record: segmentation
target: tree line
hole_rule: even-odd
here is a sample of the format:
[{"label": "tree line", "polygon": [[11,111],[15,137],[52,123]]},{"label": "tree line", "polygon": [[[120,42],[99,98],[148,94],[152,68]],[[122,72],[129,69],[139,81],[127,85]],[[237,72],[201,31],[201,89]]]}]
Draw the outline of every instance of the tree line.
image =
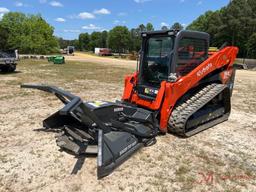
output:
[{"label": "tree line", "polygon": [[220,47],[225,41],[230,45],[239,46],[239,56],[249,58],[256,58],[256,0],[233,0],[226,6],[216,11],[208,11],[204,14],[200,16],[187,27],[187,29],[194,30],[204,31],[210,34],[211,38],[211,45],[213,46]]},{"label": "tree line", "polygon": [[[111,48],[115,52],[124,53],[132,51],[139,51],[141,42],[140,33],[143,31],[153,31],[154,29],[153,25],[149,22],[146,26],[142,24],[135,28],[130,30],[125,26],[115,26],[111,31],[94,32],[90,34],[88,33],[81,33],[78,39],[72,40],[67,40],[60,38],[54,36],[54,28],[45,21],[40,14],[36,15],[27,15],[23,13],[17,12],[10,12],[5,14],[0,22],[0,50],[11,50],[18,49],[19,53],[30,54],[48,54],[55,53],[59,52],[60,47],[63,49],[70,45],[74,45],[77,50],[86,51],[94,51],[94,47]],[[176,23],[173,27],[178,27],[182,25]],[[166,26],[163,26],[163,30],[167,28]]]},{"label": "tree line", "polygon": [[[6,50],[11,49],[18,49],[22,53],[43,54],[56,53],[61,48],[65,48],[69,45],[73,45],[77,50],[86,51],[94,51],[94,47],[111,48],[114,52],[125,53],[135,51],[139,51],[141,44],[141,40],[140,33],[143,31],[155,31],[154,27],[152,23],[142,24],[135,28],[129,29],[125,26],[117,26],[109,31],[86,33],[80,33],[78,39],[72,40],[66,40],[62,38],[58,38],[54,36],[54,28],[47,23],[40,15],[26,15],[22,13],[11,12],[6,14],[5,14],[0,22],[0,49]],[[207,11],[188,25],[186,29],[191,30],[203,31],[209,33],[211,37],[211,46],[220,47],[225,41],[230,45],[238,46],[240,50],[239,57],[256,58],[256,0],[233,0],[226,6],[216,11]],[[164,25],[161,30],[174,29],[183,29],[183,26],[177,22],[170,27]]]},{"label": "tree line", "polygon": [[[239,47],[239,57],[256,58],[256,0],[233,0],[226,6],[216,11],[207,11],[196,19],[185,28],[189,30],[203,31],[209,33],[211,37],[210,45],[216,47],[221,47],[225,43]],[[87,33],[81,33],[79,36],[77,47],[80,50],[93,51],[94,47],[107,47],[113,49],[114,52],[137,51],[140,49],[141,42],[140,33],[143,31],[153,31],[154,27],[150,22],[146,25],[141,24],[137,27],[130,30],[124,26],[118,26],[109,31],[99,32],[93,32],[91,35]],[[174,29],[183,29],[183,26],[178,22],[173,24],[170,28],[163,26],[161,30]]]},{"label": "tree line", "polygon": [[[83,51],[94,51],[95,46],[96,47],[105,48],[110,48],[115,52],[122,53],[135,51],[139,51],[139,50],[141,46],[141,38],[140,36],[141,32],[146,31],[154,31],[154,27],[152,23],[147,23],[146,25],[142,24],[140,24],[137,28],[133,28],[130,30],[125,26],[117,26],[112,29],[108,32],[108,31],[88,33],[81,33],[79,36],[78,41],[73,42],[77,49]],[[166,26],[162,26],[162,30],[173,29],[183,29],[182,25],[178,22],[173,24],[170,28]]]},{"label": "tree line", "polygon": [[57,39],[53,36],[54,28],[47,23],[40,15],[26,15],[22,13],[14,12],[10,12],[5,14],[0,22],[0,49],[5,50],[11,50],[18,49],[20,53],[43,54],[47,54],[55,52],[55,54],[58,50],[59,45]]}]

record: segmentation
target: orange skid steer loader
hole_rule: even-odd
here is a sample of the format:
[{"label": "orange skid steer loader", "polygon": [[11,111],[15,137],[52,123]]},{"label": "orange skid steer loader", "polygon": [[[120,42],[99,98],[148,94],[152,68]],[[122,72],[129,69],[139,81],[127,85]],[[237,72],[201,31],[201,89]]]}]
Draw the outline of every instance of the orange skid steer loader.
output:
[{"label": "orange skid steer loader", "polygon": [[43,121],[43,125],[46,129],[59,132],[56,141],[59,147],[77,156],[92,154],[97,155],[97,171],[99,179],[110,174],[115,168],[121,164],[140,148],[155,144],[157,134],[170,132],[181,137],[189,137],[215,125],[228,120],[231,107],[230,100],[234,84],[235,72],[233,65],[239,48],[229,46],[221,48],[214,52],[208,52],[209,46],[209,35],[203,32],[189,31],[184,30],[180,31],[169,30],[165,31],[142,32],[142,43],[139,63],[135,73],[126,77],[122,100],[114,102],[97,101],[93,102],[85,102],[80,98],[56,87],[41,85],[22,84],[21,88],[33,88],[52,93],[64,103],[64,107]]}]

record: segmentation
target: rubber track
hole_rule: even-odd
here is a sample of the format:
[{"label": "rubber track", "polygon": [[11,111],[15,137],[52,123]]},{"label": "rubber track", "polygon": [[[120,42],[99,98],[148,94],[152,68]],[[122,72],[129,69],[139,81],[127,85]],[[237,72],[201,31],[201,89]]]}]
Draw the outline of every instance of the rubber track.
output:
[{"label": "rubber track", "polygon": [[188,134],[186,132],[186,124],[190,116],[192,115],[206,104],[216,96],[222,92],[226,87],[226,85],[220,84],[215,84],[215,83],[207,86],[182,103],[176,107],[174,109],[169,119],[168,126],[169,131],[180,136],[185,137],[192,136]]}]

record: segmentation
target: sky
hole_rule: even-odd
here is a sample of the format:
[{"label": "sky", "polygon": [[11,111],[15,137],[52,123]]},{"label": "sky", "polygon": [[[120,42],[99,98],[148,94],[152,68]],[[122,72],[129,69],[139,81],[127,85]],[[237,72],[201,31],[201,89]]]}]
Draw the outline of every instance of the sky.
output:
[{"label": "sky", "polygon": [[161,29],[161,25],[170,26],[175,22],[178,22],[185,26],[189,24],[200,15],[209,10],[216,10],[228,4],[229,0],[16,0],[0,0],[0,19],[5,14],[11,11],[16,11],[31,14],[41,14],[46,21],[55,28],[55,35],[67,39],[73,39],[78,38],[79,33],[86,32],[90,33],[94,31],[98,31],[109,30],[118,25],[124,25],[129,28],[134,28],[141,24],[145,24],[149,22],[153,24],[155,29]]}]

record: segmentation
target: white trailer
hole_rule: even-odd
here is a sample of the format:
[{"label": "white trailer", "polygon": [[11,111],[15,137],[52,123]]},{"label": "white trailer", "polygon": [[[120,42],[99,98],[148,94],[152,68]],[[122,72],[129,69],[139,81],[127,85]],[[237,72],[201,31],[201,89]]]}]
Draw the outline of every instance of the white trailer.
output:
[{"label": "white trailer", "polygon": [[94,54],[95,53],[97,55],[99,55],[100,51],[101,48],[95,48]]}]

